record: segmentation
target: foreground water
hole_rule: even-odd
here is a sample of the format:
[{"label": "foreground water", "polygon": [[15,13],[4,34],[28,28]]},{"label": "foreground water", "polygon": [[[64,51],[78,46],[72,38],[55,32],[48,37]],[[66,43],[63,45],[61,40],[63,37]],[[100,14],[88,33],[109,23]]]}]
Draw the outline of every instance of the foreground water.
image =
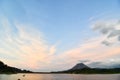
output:
[{"label": "foreground water", "polygon": [[[78,74],[13,74],[9,75],[5,74],[0,74],[0,80],[19,80],[17,79],[24,80],[120,80],[120,74],[91,74],[93,75],[86,74],[88,75],[84,74],[86,75]],[[23,76],[24,75],[26,76]]]}]

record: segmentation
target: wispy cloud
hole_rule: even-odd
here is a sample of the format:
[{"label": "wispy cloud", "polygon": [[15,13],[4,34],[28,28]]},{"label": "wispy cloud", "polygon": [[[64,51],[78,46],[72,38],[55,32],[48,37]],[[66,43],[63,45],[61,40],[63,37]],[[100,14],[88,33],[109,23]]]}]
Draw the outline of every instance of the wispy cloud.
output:
[{"label": "wispy cloud", "polygon": [[[13,25],[11,25],[11,22],[6,18],[4,16],[4,20],[3,18],[1,24],[1,28],[0,33],[1,31],[0,38],[0,55],[1,53],[0,57],[3,61],[7,62],[9,65],[13,65],[17,67],[28,68],[28,69],[43,68],[44,65],[48,65],[49,64],[51,60],[51,56],[55,53],[56,49],[56,47],[55,45],[51,45],[47,44],[46,40],[44,38],[43,34],[39,31],[36,30],[29,25],[25,25],[14,21],[15,22],[12,22]],[[13,29],[16,29],[14,32]]]},{"label": "wispy cloud", "polygon": [[[119,20],[99,21],[99,22],[97,22],[93,25],[94,27],[93,28],[94,30],[99,31],[101,34],[103,34],[103,36],[106,36],[105,40],[104,39],[102,43],[108,46],[115,43],[117,43],[118,44],[120,42],[120,21]],[[118,42],[118,43],[117,42]]]}]

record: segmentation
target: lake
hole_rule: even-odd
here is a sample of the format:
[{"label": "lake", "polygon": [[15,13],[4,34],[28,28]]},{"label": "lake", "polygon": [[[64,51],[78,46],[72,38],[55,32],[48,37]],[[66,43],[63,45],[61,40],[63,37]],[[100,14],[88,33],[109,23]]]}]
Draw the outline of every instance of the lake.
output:
[{"label": "lake", "polygon": [[[86,74],[9,74],[11,75],[7,74],[0,74],[0,80],[19,80],[17,79],[24,80],[120,80],[120,74],[90,74],[92,75]],[[26,76],[23,76],[24,75]]]}]

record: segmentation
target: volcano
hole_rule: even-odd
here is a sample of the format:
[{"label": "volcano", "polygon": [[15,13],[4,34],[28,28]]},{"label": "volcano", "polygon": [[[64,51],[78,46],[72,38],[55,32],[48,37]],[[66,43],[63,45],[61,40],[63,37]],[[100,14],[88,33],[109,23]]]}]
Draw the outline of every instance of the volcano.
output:
[{"label": "volcano", "polygon": [[69,70],[78,70],[85,69],[89,69],[91,68],[86,65],[82,63],[79,63],[77,64]]}]

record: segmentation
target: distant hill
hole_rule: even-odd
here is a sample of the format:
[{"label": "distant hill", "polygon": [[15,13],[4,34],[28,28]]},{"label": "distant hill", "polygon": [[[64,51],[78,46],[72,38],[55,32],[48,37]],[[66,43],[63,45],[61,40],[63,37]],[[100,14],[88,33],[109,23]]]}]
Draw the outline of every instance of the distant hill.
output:
[{"label": "distant hill", "polygon": [[82,63],[79,63],[77,64],[73,67],[70,69],[62,71],[52,72],[50,73],[69,73],[82,74],[107,74],[120,73],[120,68],[112,68],[108,69],[104,68],[105,69],[97,68],[91,68],[86,65]]},{"label": "distant hill", "polygon": [[1,61],[0,62],[0,73],[31,73],[31,71],[18,69],[19,68],[12,67],[5,64]]}]

